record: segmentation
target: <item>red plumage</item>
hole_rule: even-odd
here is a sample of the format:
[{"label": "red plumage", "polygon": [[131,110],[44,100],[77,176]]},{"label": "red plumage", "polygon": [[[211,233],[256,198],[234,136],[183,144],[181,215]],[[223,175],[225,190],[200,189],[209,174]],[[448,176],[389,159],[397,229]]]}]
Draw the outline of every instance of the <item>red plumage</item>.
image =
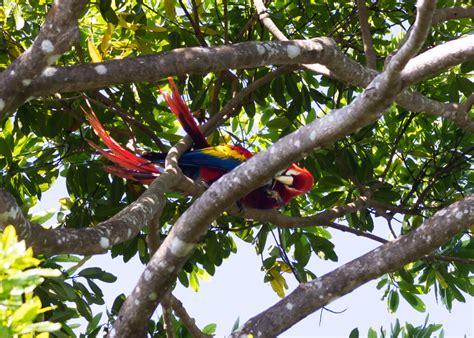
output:
[{"label": "red plumage", "polygon": [[[209,185],[251,157],[252,153],[243,147],[232,145],[210,146],[206,138],[201,132],[188,107],[181,97],[173,80],[169,77],[172,95],[162,93],[170,108],[177,117],[184,129],[191,137],[194,143],[195,150],[184,153],[179,160],[178,163],[184,174],[193,179],[202,181]],[[142,184],[149,184],[163,171],[162,164],[166,155],[162,153],[151,153],[143,157],[136,155],[123,147],[108,135],[93,112],[84,111],[86,116],[95,132],[111,150],[109,151],[103,150],[91,141],[87,140],[90,145],[119,167],[109,166],[105,167],[106,171],[121,177],[136,181]],[[274,178],[267,184],[254,190],[241,199],[241,205],[248,207],[262,209],[278,208],[289,203],[291,199],[310,191],[313,185],[313,176],[309,171],[292,163],[290,167]]]}]

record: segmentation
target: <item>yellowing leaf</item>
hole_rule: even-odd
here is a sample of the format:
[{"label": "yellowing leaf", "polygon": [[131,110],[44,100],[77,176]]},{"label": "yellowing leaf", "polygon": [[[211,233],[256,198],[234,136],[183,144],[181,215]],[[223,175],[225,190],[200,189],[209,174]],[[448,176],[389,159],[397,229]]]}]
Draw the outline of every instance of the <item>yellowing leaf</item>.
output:
[{"label": "yellowing leaf", "polygon": [[102,57],[99,51],[95,45],[92,39],[88,39],[87,44],[88,42],[88,48],[89,54],[91,58],[93,63],[102,62]]},{"label": "yellowing leaf", "polygon": [[155,26],[151,26],[145,25],[147,26],[143,26],[142,28],[148,31],[161,33],[163,32],[167,32],[168,30],[164,27]]},{"label": "yellowing leaf", "polygon": [[272,280],[270,282],[272,289],[276,292],[279,297],[283,298],[285,295],[285,290],[288,289],[288,286],[285,279],[275,270],[271,270],[268,272],[272,275]]},{"label": "yellowing leaf", "polygon": [[105,55],[109,49],[111,45],[111,41],[112,35],[114,29],[114,25],[110,23],[108,23],[106,32],[102,38],[100,49],[103,55]]},{"label": "yellowing leaf", "polygon": [[21,305],[13,314],[11,318],[11,321],[13,325],[18,322],[29,322],[33,321],[36,316],[39,312],[41,308],[41,302],[38,297],[35,297],[30,301]]},{"label": "yellowing leaf", "polygon": [[64,197],[59,199],[59,203],[61,207],[61,210],[65,210],[64,209],[68,210],[72,208],[74,204],[74,202],[68,197]]},{"label": "yellowing leaf", "polygon": [[290,266],[284,262],[282,261],[276,261],[274,265],[279,267],[281,272],[291,273],[292,271]]},{"label": "yellowing leaf", "polygon": [[199,281],[197,277],[196,273],[192,272],[189,276],[189,280],[191,289],[196,292],[199,290]]},{"label": "yellowing leaf", "polygon": [[118,18],[118,25],[124,28],[129,29],[134,31],[140,28],[143,25],[138,24],[130,23],[126,21],[123,17],[123,15],[119,15]]},{"label": "yellowing leaf", "polygon": [[15,229],[11,224],[4,229],[3,234],[1,240],[2,247],[5,251],[6,250],[18,241]]},{"label": "yellowing leaf", "polygon": [[448,288],[448,285],[445,280],[441,273],[439,271],[435,271],[435,274],[436,278],[438,281],[441,287],[444,289]]},{"label": "yellowing leaf", "polygon": [[471,234],[472,235],[474,235],[474,225],[472,226],[470,226],[469,231]]},{"label": "yellowing leaf", "polygon": [[0,23],[2,23],[6,20],[6,16],[4,7],[0,7]]},{"label": "yellowing leaf", "polygon": [[214,36],[218,34],[217,33],[214,29],[212,29],[206,26],[202,26],[201,25],[200,30],[203,34]]},{"label": "yellowing leaf", "polygon": [[164,5],[165,9],[166,17],[172,20],[174,20],[176,16],[175,1],[173,0],[164,0]]}]

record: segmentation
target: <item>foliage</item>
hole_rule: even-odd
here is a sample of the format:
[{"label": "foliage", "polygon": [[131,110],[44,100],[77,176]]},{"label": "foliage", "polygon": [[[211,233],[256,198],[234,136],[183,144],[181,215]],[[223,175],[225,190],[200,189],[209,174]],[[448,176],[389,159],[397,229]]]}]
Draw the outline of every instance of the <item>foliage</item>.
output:
[{"label": "foliage", "polygon": [[49,332],[60,330],[61,324],[42,320],[43,313],[51,311],[54,307],[43,307],[40,298],[34,295],[33,291],[44,281],[44,277],[56,277],[60,275],[59,270],[44,268],[37,268],[41,261],[33,257],[33,253],[31,248],[26,248],[24,241],[18,241],[14,226],[7,226],[1,234],[0,243],[0,336],[5,337],[49,337]]},{"label": "foliage", "polygon": [[[422,326],[415,327],[409,323],[405,323],[402,327],[400,324],[399,320],[397,319],[394,325],[391,325],[389,336],[384,328],[380,328],[380,335],[377,334],[377,331],[372,328],[368,330],[367,338],[375,338],[379,337],[383,338],[387,337],[396,338],[400,337],[403,338],[413,337],[414,338],[427,338],[432,337],[437,331],[441,331],[437,335],[437,337],[444,338],[444,331],[441,329],[443,325],[437,324],[428,324],[428,317],[427,315],[425,322]],[[356,327],[356,329],[352,330],[348,338],[359,338],[359,331]]]},{"label": "foliage", "polygon": [[[308,155],[301,163],[315,175],[316,186],[310,193],[293,201],[282,211],[285,215],[305,216],[350,203],[370,191],[371,198],[388,209],[369,207],[345,215],[342,219],[350,228],[373,233],[375,217],[383,217],[395,236],[399,236],[416,228],[435,212],[473,191],[474,174],[472,161],[474,138],[449,120],[411,112],[395,104],[379,121],[328,147]],[[61,211],[57,216],[58,227],[83,228],[107,219],[137,198],[143,188],[109,175],[101,169],[103,162],[87,144],[86,139],[97,140],[80,111],[85,99],[78,93],[62,93],[52,97],[34,99],[21,106],[13,117],[2,122],[0,137],[0,185],[10,191],[20,203],[25,213],[38,202],[59,176],[65,177],[69,196],[61,201]],[[197,1],[198,9],[193,13],[191,5],[169,0],[101,0],[90,3],[80,22],[81,42],[58,60],[58,65],[73,65],[169,51],[178,48],[205,45],[219,45],[250,40],[272,40],[271,34],[252,18],[254,10],[250,2]],[[265,280],[279,296],[284,296],[287,276],[303,283],[317,277],[307,266],[311,257],[337,262],[339,249],[332,243],[330,230],[318,226],[296,229],[282,229],[223,214],[215,223],[184,268],[178,279],[183,286],[198,290],[200,278],[213,275],[227,257],[238,252],[239,243],[230,234],[235,234],[239,240],[254,244],[266,273]],[[237,113],[209,138],[215,144],[224,141],[240,144],[254,151],[264,149],[297,128],[351,102],[363,89],[333,79],[302,71],[284,74],[257,89]],[[178,124],[161,99],[156,86],[166,88],[164,81],[156,83],[122,84],[87,94],[101,120],[114,137],[123,144],[130,142],[145,150],[156,150],[157,146],[148,133],[155,134],[167,147],[179,139]],[[418,311],[426,311],[421,296],[433,290],[447,308],[474,295],[473,265],[435,260],[414,262],[380,279],[378,286],[383,292],[390,312],[396,312],[401,297]],[[332,36],[346,55],[363,64],[365,60],[359,26],[353,2],[283,1],[270,3],[271,17],[289,39],[308,39],[318,36]],[[76,274],[74,270],[66,270],[62,277],[45,281],[28,300],[36,314],[42,312],[39,300],[51,310],[43,315],[47,320],[62,323],[62,335],[73,335],[71,319],[83,316],[89,323],[86,334],[95,336],[102,326],[100,314],[93,315],[90,304],[103,304],[103,293],[94,280],[112,283],[115,278],[98,268],[87,268]],[[273,66],[232,72],[179,77],[178,83],[197,118],[204,121],[217,112],[243,87],[273,71]],[[31,45],[52,3],[44,0],[9,0],[0,6],[0,69],[4,69]],[[383,60],[394,51],[403,33],[414,19],[414,1],[389,1],[370,3],[370,21],[379,70],[383,65]],[[413,89],[435,100],[463,103],[473,90],[472,61],[417,85]],[[443,23],[434,28],[426,48],[472,32],[472,24],[468,18]],[[125,262],[138,255],[144,264],[149,260],[145,230],[132,240],[113,246],[112,257],[121,256]],[[162,238],[166,236],[175,220],[191,203],[189,198],[171,192],[160,220]],[[432,254],[474,259],[473,234],[459,234]],[[76,256],[45,257],[44,266],[60,269],[66,264],[83,264]],[[441,0],[437,7],[459,6],[463,1]],[[114,320],[121,302],[119,298],[108,314],[110,321]],[[163,324],[151,323],[150,333],[163,333]],[[34,286],[40,285],[42,270],[37,270]],[[190,20],[197,17],[199,25],[198,31]],[[407,335],[416,329],[405,327]],[[35,220],[44,224],[47,217]],[[40,262],[29,258],[33,266]]]}]

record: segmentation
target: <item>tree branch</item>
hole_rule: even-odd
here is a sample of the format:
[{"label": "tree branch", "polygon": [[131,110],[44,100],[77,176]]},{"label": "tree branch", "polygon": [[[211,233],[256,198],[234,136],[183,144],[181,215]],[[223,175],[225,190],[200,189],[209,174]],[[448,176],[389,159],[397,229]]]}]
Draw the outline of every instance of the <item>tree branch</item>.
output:
[{"label": "tree branch", "polygon": [[393,75],[397,74],[403,70],[407,64],[416,54],[421,48],[425,41],[431,27],[431,21],[433,13],[436,8],[436,0],[422,0],[416,2],[417,12],[415,21],[408,34],[408,38],[404,42],[397,52],[390,60],[386,67],[386,71],[389,77]]},{"label": "tree branch", "polygon": [[167,52],[98,63],[56,68],[52,76],[40,76],[31,83],[31,95],[38,96],[49,95],[58,92],[82,91],[100,88],[123,83],[140,82],[153,82],[168,76],[178,76],[186,74],[197,74],[220,71],[235,68],[250,68],[268,65],[312,63],[328,57],[326,54],[333,54],[323,40],[316,39],[312,40],[298,40],[282,42],[244,42],[229,46],[180,48]]},{"label": "tree branch", "polygon": [[451,41],[430,49],[410,60],[402,73],[403,80],[412,83],[417,83],[429,77],[431,77],[455,65],[474,59],[474,36],[471,35]]},{"label": "tree branch", "polygon": [[0,189],[0,226],[5,226],[12,223],[17,230],[20,238],[25,240],[28,246],[31,246],[36,254],[74,254],[89,255],[107,252],[113,245],[123,242],[132,238],[161,211],[165,202],[163,193],[172,187],[179,176],[168,173],[161,174],[144,193],[134,202],[106,221],[102,222],[91,228],[73,229],[47,229],[35,224],[30,223],[25,217],[18,206],[13,196],[5,190]]},{"label": "tree branch", "polygon": [[192,337],[203,338],[208,338],[213,336],[211,336],[203,333],[196,325],[194,319],[190,317],[183,305],[181,301],[173,295],[169,294],[170,301],[172,308],[175,313],[177,317],[179,317],[185,326],[191,333]]},{"label": "tree branch", "polygon": [[[307,64],[303,65],[306,69],[335,78],[357,86],[365,87],[378,73],[374,70],[367,69],[358,63],[348,58],[337,49],[333,40],[329,41],[328,45],[332,44],[338,52],[332,59],[328,59],[318,62],[322,64]],[[447,104],[428,99],[420,94],[407,91],[403,91],[396,99],[399,104],[410,111],[417,112],[423,112],[453,120],[460,128],[470,132],[474,132],[474,120],[468,117],[464,112],[460,112],[458,104]],[[286,41],[287,39],[281,31],[280,32],[267,13],[267,9],[261,0],[254,0],[257,13],[262,14],[262,23],[280,40]],[[458,64],[473,58],[472,54],[468,55],[464,52],[458,53],[456,50],[449,48],[450,52],[449,59],[460,58],[464,59],[458,60]],[[431,66],[426,66],[424,72],[417,73],[421,78],[428,75],[427,71],[431,67],[437,67],[435,63],[431,63],[429,57],[425,61]],[[444,47],[449,46],[450,42],[431,49],[432,52],[445,51]],[[466,40],[462,40],[469,45],[463,47],[472,48],[472,41]],[[406,75],[417,68],[411,68],[406,66]],[[442,69],[430,69],[436,73]],[[422,24],[426,24],[426,19],[424,19]]]},{"label": "tree branch", "polygon": [[369,18],[366,5],[364,0],[357,0],[357,6],[359,19],[359,23],[361,28],[361,35],[362,37],[364,50],[366,58],[366,64],[368,68],[372,69],[376,69],[376,57],[375,52],[373,48],[372,39],[370,30],[369,21],[368,23]]},{"label": "tree branch", "polygon": [[455,7],[451,8],[444,8],[438,9],[434,12],[432,20],[432,25],[440,24],[442,22],[454,19],[470,18],[474,18],[474,7]]},{"label": "tree branch", "polygon": [[[418,93],[406,90],[397,96],[396,101],[407,110],[415,112],[424,112],[432,115],[445,117],[454,121],[460,128],[470,132],[474,132],[474,119],[468,117],[458,103],[442,103],[428,98]],[[329,68],[336,79],[358,86],[364,87],[377,75],[376,71],[367,69],[358,63],[350,59],[341,53],[329,60],[325,65]],[[437,61],[442,62],[445,66],[452,65],[454,59],[459,64],[473,59],[474,38],[470,37],[466,37],[451,41],[435,47],[426,52],[436,56],[438,52],[444,58]],[[405,85],[409,85],[414,84],[415,77],[410,77],[410,74],[416,74],[416,79],[422,79],[431,72],[438,73],[441,69],[424,57],[425,52],[409,61],[402,73],[403,80]],[[423,71],[416,71],[416,67],[422,66],[417,62],[418,58],[424,59],[429,65],[422,67]],[[461,51],[450,47],[454,44],[463,50]]]},{"label": "tree branch", "polygon": [[271,223],[279,227],[290,228],[294,228],[307,227],[321,225],[326,225],[330,223],[335,219],[342,217],[346,214],[358,211],[366,207],[367,203],[368,197],[362,196],[353,202],[343,206],[337,206],[331,209],[326,210],[312,216],[300,217],[290,216],[282,214],[275,210],[271,210],[253,209],[247,208],[238,213],[235,213],[236,216],[239,216],[264,223]]},{"label": "tree branch", "polygon": [[[285,36],[273,22],[267,9],[262,0],[254,0],[254,5],[259,19],[262,23],[278,40],[283,41],[288,41],[287,37]],[[312,71],[322,74],[330,76],[330,72],[323,64],[317,63],[312,63],[310,67]],[[302,65],[307,68],[308,68],[308,65]]]},{"label": "tree branch", "polygon": [[474,197],[470,196],[438,212],[421,226],[410,233],[386,244],[364,255],[309,283],[301,284],[290,294],[272,307],[247,321],[239,330],[230,337],[237,337],[250,334],[258,337],[260,332],[265,332],[265,336],[275,336],[284,331],[305,317],[326,305],[335,299],[347,294],[367,282],[389,272],[395,271],[409,262],[414,261],[428,254],[464,229],[468,228],[474,221]]},{"label": "tree branch", "polygon": [[37,37],[31,46],[6,69],[0,75],[0,121],[24,102],[27,97],[31,95],[32,88],[30,86],[36,77],[42,73],[45,78],[54,73],[54,68],[46,68],[54,63],[63,53],[67,51],[78,38],[79,40],[78,19],[88,1],[84,0],[57,0],[53,4]]}]

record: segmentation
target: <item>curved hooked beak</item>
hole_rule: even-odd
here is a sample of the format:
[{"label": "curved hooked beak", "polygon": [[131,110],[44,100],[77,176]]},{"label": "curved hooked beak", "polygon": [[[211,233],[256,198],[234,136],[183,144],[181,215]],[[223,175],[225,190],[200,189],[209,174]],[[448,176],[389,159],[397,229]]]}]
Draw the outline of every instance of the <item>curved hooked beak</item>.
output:
[{"label": "curved hooked beak", "polygon": [[287,186],[292,186],[294,181],[294,178],[290,175],[278,175],[280,176],[276,176],[274,179]]},{"label": "curved hooked beak", "polygon": [[313,177],[309,171],[296,165],[297,164],[292,164],[287,170],[281,173],[274,178],[276,182],[277,181],[283,184],[287,188],[299,192],[304,193],[308,191],[312,188],[314,181]]}]

